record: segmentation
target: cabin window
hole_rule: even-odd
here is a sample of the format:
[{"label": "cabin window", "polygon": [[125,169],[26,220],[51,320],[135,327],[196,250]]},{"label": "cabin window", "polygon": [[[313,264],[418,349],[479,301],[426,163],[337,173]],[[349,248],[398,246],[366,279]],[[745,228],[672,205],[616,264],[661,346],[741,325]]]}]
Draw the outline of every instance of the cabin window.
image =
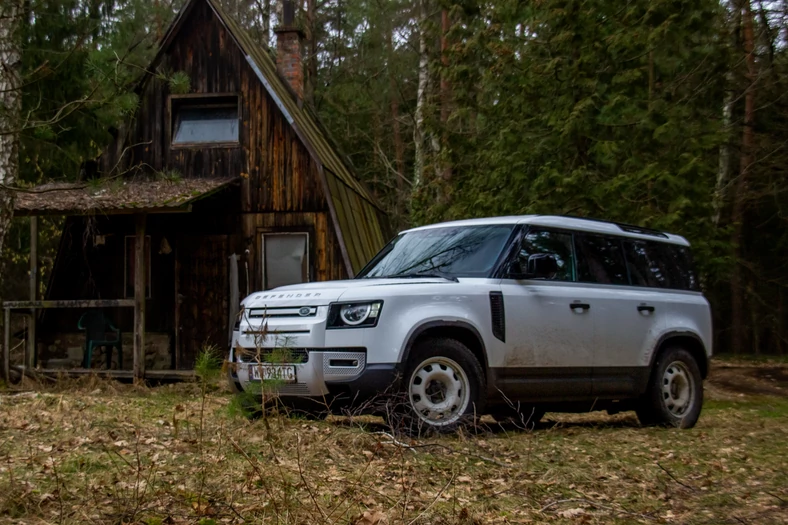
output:
[{"label": "cabin window", "polygon": [[309,233],[299,233],[267,233],[262,235],[262,259],[263,283],[266,290],[282,286],[301,283],[309,281]]},{"label": "cabin window", "polygon": [[[125,298],[134,298],[135,272],[135,254],[136,236],[125,236],[125,273],[124,280]],[[145,236],[144,256],[145,264],[147,270],[146,275],[146,298],[151,298],[151,259],[150,244],[151,240],[150,236]]]},{"label": "cabin window", "polygon": [[193,97],[178,98],[174,97],[171,100],[171,113],[172,117],[171,128],[172,144],[178,146],[236,144],[239,139],[239,107],[237,95],[225,96]]}]

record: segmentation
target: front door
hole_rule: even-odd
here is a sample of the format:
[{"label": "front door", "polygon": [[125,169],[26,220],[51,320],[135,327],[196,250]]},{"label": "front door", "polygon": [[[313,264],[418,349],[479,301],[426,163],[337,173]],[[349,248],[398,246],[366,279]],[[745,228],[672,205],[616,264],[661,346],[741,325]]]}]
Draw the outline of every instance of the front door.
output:
[{"label": "front door", "polygon": [[177,252],[176,256],[177,302],[176,333],[178,352],[175,363],[179,369],[193,369],[196,358],[203,348],[215,347],[220,355],[224,353],[227,345],[228,295],[228,236],[223,235],[180,237],[177,242]]},{"label": "front door", "polygon": [[505,394],[522,401],[559,401],[584,398],[591,394],[591,369],[593,362],[594,338],[594,312],[589,306],[586,287],[575,282],[575,270],[572,233],[539,228],[531,230],[524,236],[517,259],[525,264],[530,255],[549,254],[555,258],[559,270],[548,279],[530,279],[504,278],[501,284],[505,307],[507,340],[505,355],[499,375]]},{"label": "front door", "polygon": [[263,289],[268,290],[282,286],[310,282],[309,234],[305,232],[272,232],[261,234],[261,260]]}]

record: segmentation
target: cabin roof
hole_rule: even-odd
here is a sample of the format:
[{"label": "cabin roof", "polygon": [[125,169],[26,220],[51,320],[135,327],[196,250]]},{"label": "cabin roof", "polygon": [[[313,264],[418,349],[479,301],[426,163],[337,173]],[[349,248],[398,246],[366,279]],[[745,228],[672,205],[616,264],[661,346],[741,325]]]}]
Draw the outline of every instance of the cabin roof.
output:
[{"label": "cabin roof", "polygon": [[237,178],[218,178],[214,179],[183,179],[175,181],[138,179],[116,179],[102,182],[95,185],[91,183],[50,183],[17,193],[14,204],[15,214],[22,215],[60,214],[65,215],[82,215],[98,213],[118,214],[151,211],[165,212],[188,211],[191,204],[200,199],[208,196],[238,180]]},{"label": "cabin roof", "polygon": [[205,1],[234,40],[257,76],[317,164],[323,178],[324,188],[327,194],[333,222],[349,272],[355,275],[385,244],[378,214],[386,214],[366,188],[353,174],[346,160],[339,154],[330,137],[308,105],[297,100],[287,82],[278,74],[275,61],[266,45],[255,41],[222,7],[218,0],[189,0],[181,9],[165,35],[158,53],[148,71],[153,71],[171,43],[177,36],[193,7],[200,1]]}]

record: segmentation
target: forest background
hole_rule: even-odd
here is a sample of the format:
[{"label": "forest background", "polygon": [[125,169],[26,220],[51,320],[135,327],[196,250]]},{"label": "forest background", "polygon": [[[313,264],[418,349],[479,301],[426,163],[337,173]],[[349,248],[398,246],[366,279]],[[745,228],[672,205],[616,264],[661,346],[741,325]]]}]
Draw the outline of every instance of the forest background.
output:
[{"label": "forest background", "polygon": [[[298,24],[305,30],[305,94],[356,171],[388,211],[394,228],[451,219],[509,214],[542,213],[595,217],[657,228],[685,235],[692,243],[705,294],[713,305],[717,350],[745,354],[783,354],[788,352],[788,41],[788,1],[661,0],[296,0]],[[120,124],[138,107],[134,87],[155,52],[156,45],[184,0],[1,0],[0,5],[0,243],[3,247],[0,297],[23,298],[27,292],[29,219],[11,219],[12,200],[18,192],[41,182],[82,180],[85,163],[97,157]],[[273,46],[275,28],[281,18],[281,0],[221,0],[228,11],[260,41]],[[62,222],[43,217],[39,225],[42,287],[51,268]],[[184,77],[173,71],[168,79],[176,90]]]}]

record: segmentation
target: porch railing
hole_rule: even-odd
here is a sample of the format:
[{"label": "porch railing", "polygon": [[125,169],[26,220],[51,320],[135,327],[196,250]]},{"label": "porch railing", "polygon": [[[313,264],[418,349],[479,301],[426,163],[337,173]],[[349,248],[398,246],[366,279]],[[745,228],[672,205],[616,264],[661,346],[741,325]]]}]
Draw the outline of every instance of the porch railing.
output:
[{"label": "porch railing", "polygon": [[[67,308],[72,309],[99,308],[126,307],[134,308],[135,304],[135,299],[114,299],[110,300],[74,300],[8,301],[1,303],[4,310],[3,368],[3,378],[7,383],[10,379],[10,349],[11,329],[10,322],[12,310],[27,310],[27,314],[32,316],[31,326],[35,326],[36,316],[36,310],[41,309]],[[35,330],[29,330],[28,335],[33,340],[26,345],[25,356],[25,369],[33,363],[36,346],[35,341]],[[137,324],[135,322],[134,375],[137,376],[140,369],[139,363],[144,363],[144,349],[135,343],[139,340],[136,336]]]}]

